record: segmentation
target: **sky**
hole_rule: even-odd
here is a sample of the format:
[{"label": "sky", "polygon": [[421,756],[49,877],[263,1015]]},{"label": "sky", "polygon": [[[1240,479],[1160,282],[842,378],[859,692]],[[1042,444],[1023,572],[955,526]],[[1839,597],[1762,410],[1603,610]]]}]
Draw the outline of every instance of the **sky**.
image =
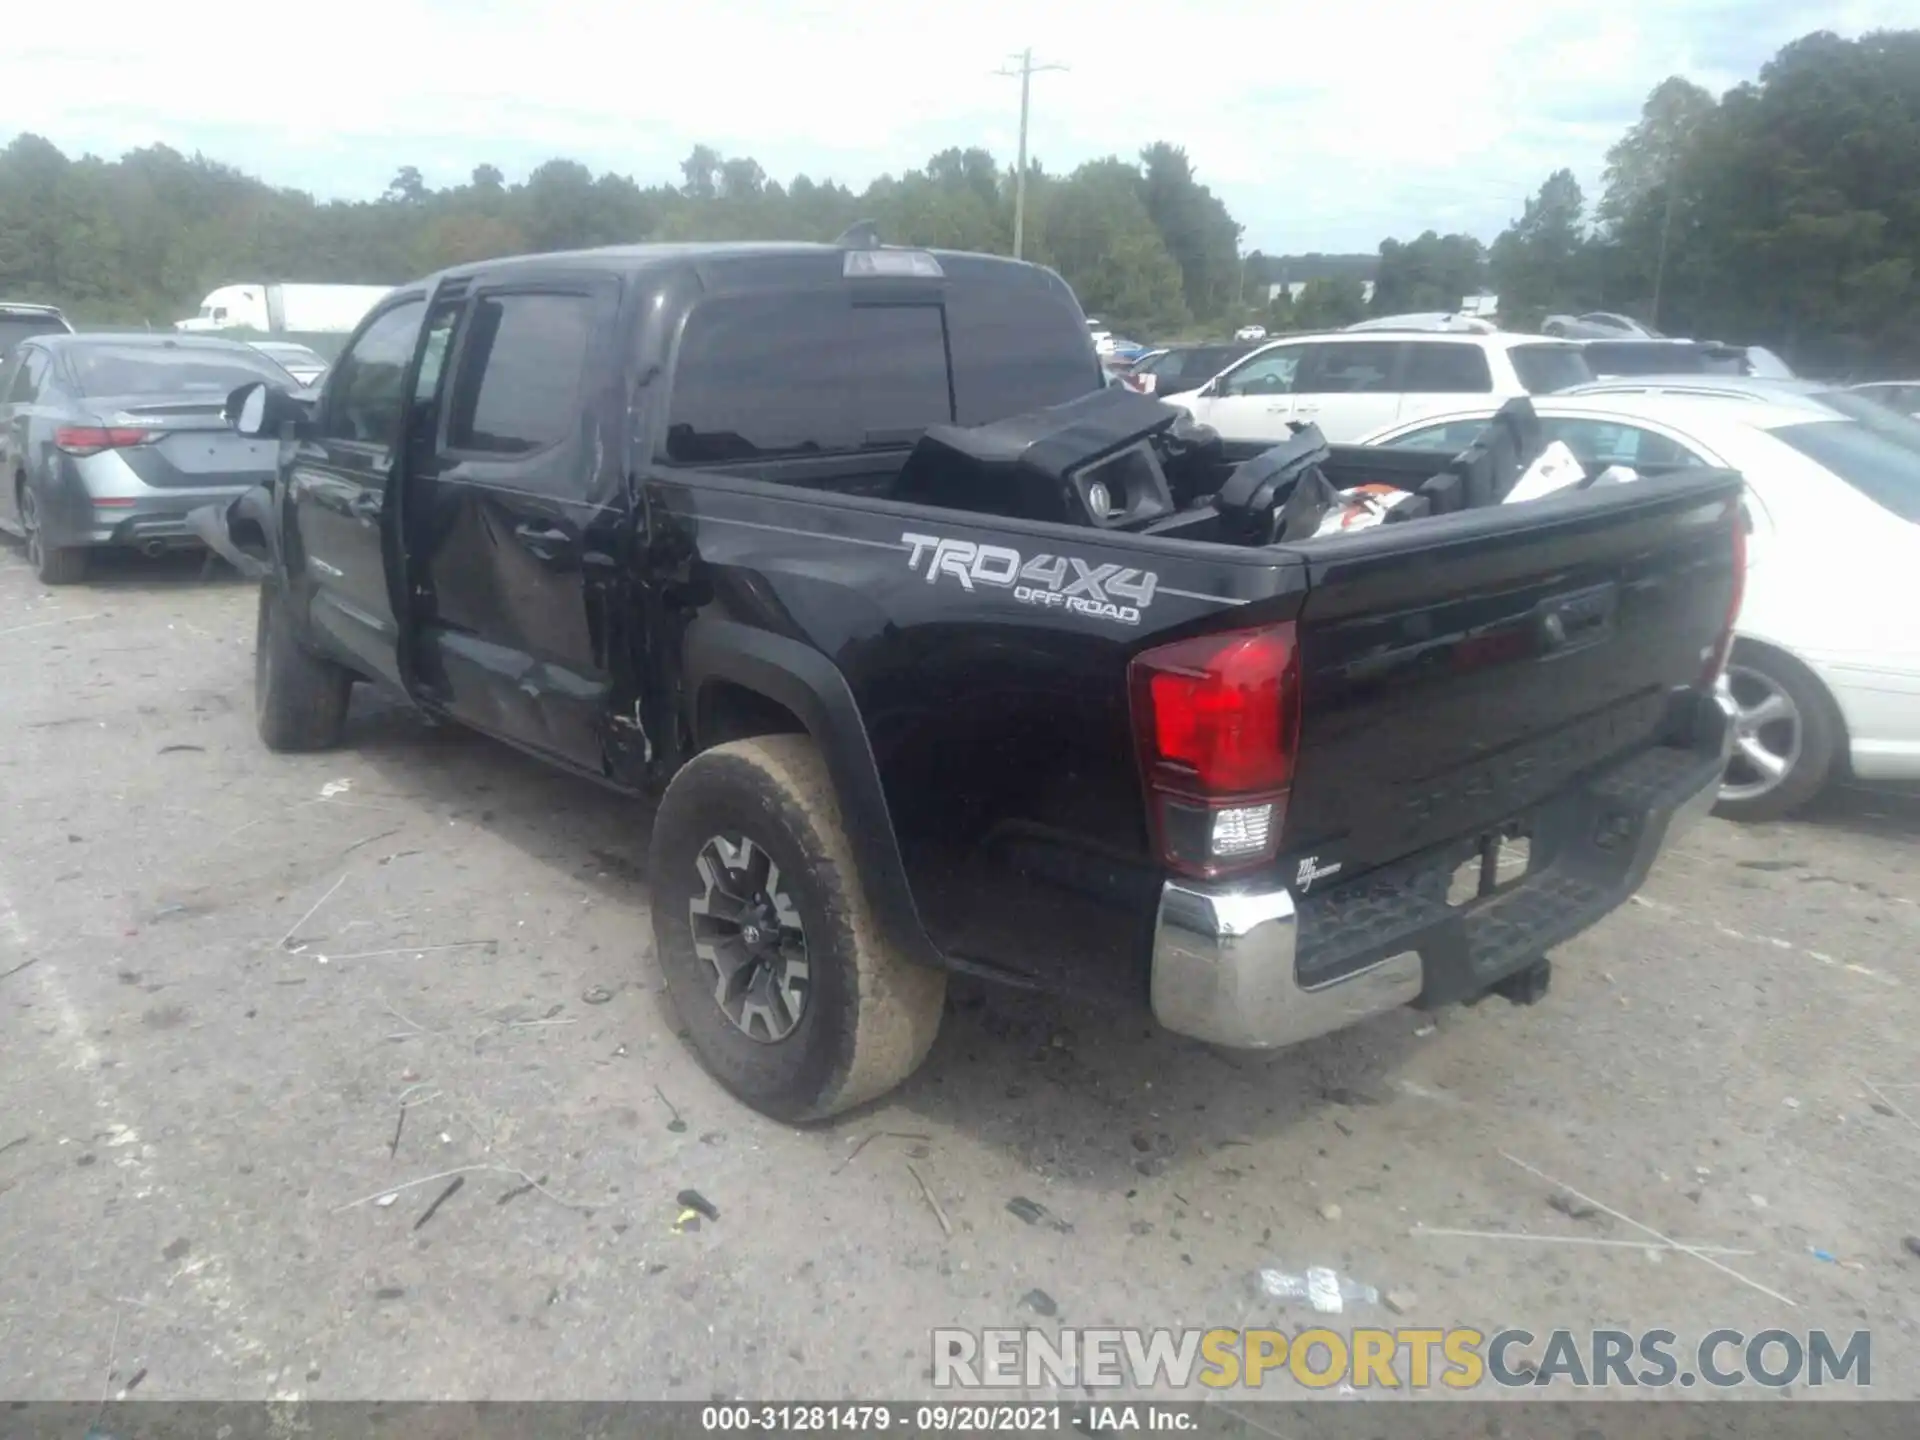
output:
[{"label": "sky", "polygon": [[1751,78],[1783,42],[1822,27],[1849,36],[1915,19],[1911,0],[1457,0],[1448,5],[1372,0],[1048,0],[1048,4],[872,0],[318,0],[299,6],[212,0],[91,0],[82,26],[64,6],[25,5],[9,16],[0,84],[0,141],[30,129],[68,152],[108,156],[160,142],[326,198],[374,198],[404,164],[437,186],[462,182],[484,161],[517,180],[547,158],[566,157],[649,184],[672,179],[694,143],[753,158],[783,183],[799,173],[860,188],[878,174],[912,168],[947,146],[981,145],[1010,165],[1017,149],[1019,81],[993,73],[1030,45],[1036,62],[1066,65],[1033,77],[1030,150],[1051,172],[1164,139],[1179,145],[1245,228],[1244,247],[1273,253],[1373,251],[1382,238],[1461,229],[1490,241],[1552,170],[1566,165],[1597,200],[1605,150],[1635,119],[1648,90],[1667,74],[1682,73],[1717,93]]}]

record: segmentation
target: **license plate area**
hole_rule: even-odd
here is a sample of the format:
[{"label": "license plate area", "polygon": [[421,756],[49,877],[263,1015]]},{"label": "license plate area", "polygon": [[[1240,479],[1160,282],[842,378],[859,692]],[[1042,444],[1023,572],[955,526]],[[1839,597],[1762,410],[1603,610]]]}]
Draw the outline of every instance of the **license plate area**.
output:
[{"label": "license plate area", "polygon": [[1473,855],[1456,866],[1449,879],[1447,904],[1457,910],[1489,899],[1522,883],[1530,869],[1532,860],[1530,836],[1523,825],[1512,824],[1479,837]]}]

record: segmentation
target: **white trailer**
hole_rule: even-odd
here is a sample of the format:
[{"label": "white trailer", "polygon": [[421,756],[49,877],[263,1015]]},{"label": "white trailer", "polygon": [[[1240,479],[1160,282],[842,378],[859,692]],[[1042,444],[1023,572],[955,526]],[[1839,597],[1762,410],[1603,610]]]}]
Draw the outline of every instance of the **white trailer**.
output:
[{"label": "white trailer", "polygon": [[201,332],[242,328],[267,334],[301,333],[316,334],[349,332],[392,287],[374,285],[242,282],[219,287],[205,296],[198,315],[176,322],[175,330]]}]

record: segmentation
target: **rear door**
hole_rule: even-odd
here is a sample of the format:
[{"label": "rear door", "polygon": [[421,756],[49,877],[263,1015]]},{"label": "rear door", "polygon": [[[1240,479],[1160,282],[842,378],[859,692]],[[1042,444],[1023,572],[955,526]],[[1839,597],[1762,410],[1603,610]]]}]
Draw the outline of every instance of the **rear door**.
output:
[{"label": "rear door", "polygon": [[1348,340],[1307,343],[1295,383],[1291,420],[1317,424],[1329,443],[1352,443],[1394,422],[1399,411],[1398,375],[1405,351],[1411,347],[1395,340]]},{"label": "rear door", "polygon": [[20,351],[0,375],[0,517],[12,528],[19,528],[20,516],[16,476],[25,473],[29,467],[27,448],[34,405],[50,361],[46,352],[37,348],[28,348]]},{"label": "rear door", "polygon": [[1484,347],[1468,342],[1442,341],[1407,343],[1404,369],[1400,381],[1402,387],[1396,419],[1404,421],[1456,411],[1493,392],[1495,383]]},{"label": "rear door", "polygon": [[1197,419],[1214,427],[1228,440],[1280,441],[1292,434],[1288,422],[1294,411],[1294,389],[1309,344],[1287,344],[1264,349],[1218,377],[1207,393],[1193,393],[1181,397],[1180,403],[1191,410]]},{"label": "rear door", "polygon": [[617,343],[618,281],[595,274],[476,287],[457,331],[426,483],[409,487],[410,534],[429,537],[417,561],[431,599],[419,657],[429,683],[461,720],[597,772],[604,770],[619,566],[628,509],[621,480],[621,366]]},{"label": "rear door", "polygon": [[416,293],[374,311],[349,343],[328,379],[311,432],[301,440],[285,475],[292,533],[287,562],[296,598],[306,604],[312,624],[364,673],[399,684],[397,623],[389,589],[383,529],[387,495],[408,406],[405,386],[426,312],[426,301]]}]

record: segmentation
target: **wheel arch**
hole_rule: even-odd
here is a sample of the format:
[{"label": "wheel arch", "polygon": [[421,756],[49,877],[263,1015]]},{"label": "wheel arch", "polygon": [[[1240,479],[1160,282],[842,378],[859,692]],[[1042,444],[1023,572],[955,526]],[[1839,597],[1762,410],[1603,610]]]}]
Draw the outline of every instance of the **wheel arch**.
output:
[{"label": "wheel arch", "polygon": [[1851,732],[1845,712],[1832,688],[1813,666],[1782,644],[1748,635],[1736,635],[1730,662],[1742,654],[1758,652],[1774,663],[1792,668],[1806,681],[1825,706],[1829,717],[1835,726],[1838,739],[1833,764],[1835,778],[1847,778],[1852,776],[1851,747]]},{"label": "wheel arch", "polygon": [[891,944],[917,962],[949,969],[947,961],[927,935],[911,893],[877,765],[858,706],[843,675],[823,653],[793,639],[729,620],[702,616],[691,622],[682,641],[683,682],[697,749],[747,736],[730,732],[745,723],[777,722],[779,731],[755,730],[749,733],[805,733],[817,744],[828,769],[873,913]]}]

